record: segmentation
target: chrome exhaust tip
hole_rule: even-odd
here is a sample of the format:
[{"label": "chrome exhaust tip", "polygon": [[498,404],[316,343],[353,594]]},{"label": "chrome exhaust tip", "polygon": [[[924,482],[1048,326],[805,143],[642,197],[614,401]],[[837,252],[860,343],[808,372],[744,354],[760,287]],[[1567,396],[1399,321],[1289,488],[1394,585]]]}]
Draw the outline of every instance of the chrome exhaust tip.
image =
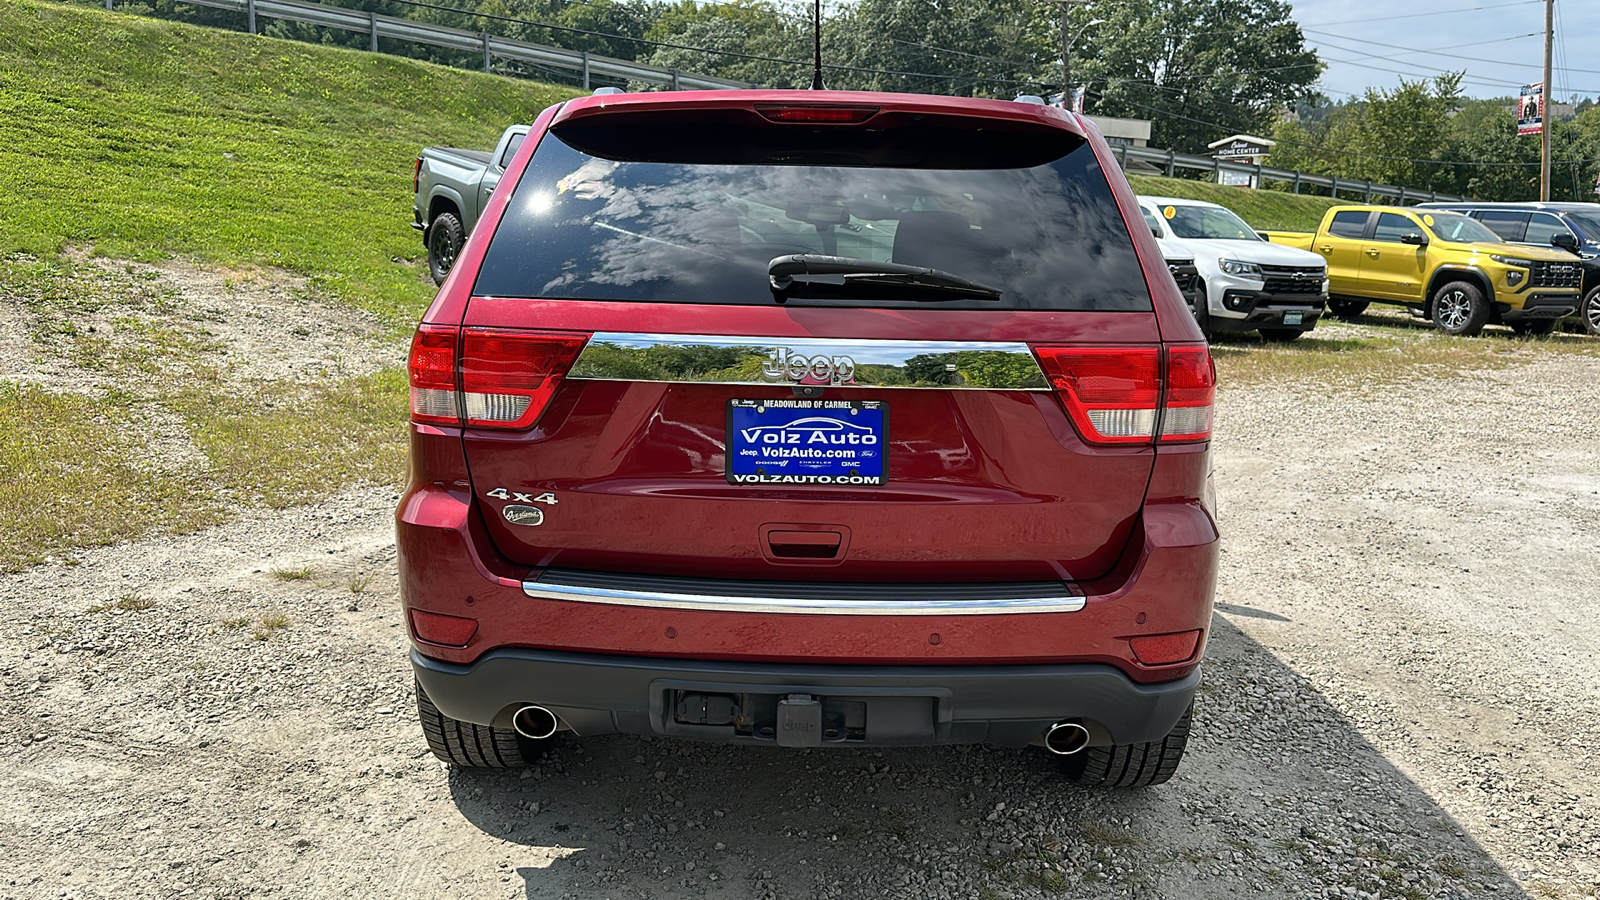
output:
[{"label": "chrome exhaust tip", "polygon": [[1088,746],[1091,734],[1083,725],[1072,721],[1064,721],[1054,725],[1044,734],[1044,745],[1048,751],[1054,754],[1064,756],[1072,755],[1080,752]]},{"label": "chrome exhaust tip", "polygon": [[552,737],[559,728],[560,722],[556,715],[542,706],[529,705],[520,708],[513,714],[512,725],[519,734],[532,740],[540,740]]}]

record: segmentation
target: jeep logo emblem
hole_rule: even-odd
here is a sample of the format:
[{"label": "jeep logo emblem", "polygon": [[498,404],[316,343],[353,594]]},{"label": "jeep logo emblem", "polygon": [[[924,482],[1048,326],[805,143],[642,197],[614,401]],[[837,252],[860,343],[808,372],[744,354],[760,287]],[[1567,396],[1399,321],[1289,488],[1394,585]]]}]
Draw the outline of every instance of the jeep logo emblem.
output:
[{"label": "jeep logo emblem", "polygon": [[810,356],[783,348],[777,348],[772,350],[762,362],[762,372],[763,380],[774,383],[788,383],[804,385],[846,385],[854,383],[855,360],[851,357],[843,355],[830,356],[821,354]]}]

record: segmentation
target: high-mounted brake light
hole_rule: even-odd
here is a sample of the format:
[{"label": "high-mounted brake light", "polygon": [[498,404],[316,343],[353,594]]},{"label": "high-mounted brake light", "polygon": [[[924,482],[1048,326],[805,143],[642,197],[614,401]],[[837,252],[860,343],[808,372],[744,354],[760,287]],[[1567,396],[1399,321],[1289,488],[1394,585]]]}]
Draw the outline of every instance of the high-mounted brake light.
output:
[{"label": "high-mounted brake light", "polygon": [[866,121],[876,115],[879,111],[877,107],[764,105],[758,104],[755,108],[756,112],[770,121],[788,123],[854,124]]},{"label": "high-mounted brake light", "polygon": [[1082,438],[1089,443],[1121,445],[1147,444],[1159,438],[1162,443],[1204,441],[1210,437],[1216,373],[1206,345],[1175,345],[1163,352],[1154,347],[1034,347],[1042,368]]},{"label": "high-mounted brake light", "polygon": [[[591,335],[579,333],[421,325],[414,337],[410,359],[411,409],[413,422],[452,425],[464,424],[475,427],[519,429],[533,426]],[[458,369],[461,383],[457,391]]]}]

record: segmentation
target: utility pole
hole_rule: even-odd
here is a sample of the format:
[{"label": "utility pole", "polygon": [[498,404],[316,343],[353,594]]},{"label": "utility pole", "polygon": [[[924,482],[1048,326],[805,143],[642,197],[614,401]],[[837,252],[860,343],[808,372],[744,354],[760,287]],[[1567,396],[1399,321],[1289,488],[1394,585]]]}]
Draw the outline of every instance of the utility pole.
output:
[{"label": "utility pole", "polygon": [[1551,159],[1551,135],[1553,112],[1552,67],[1551,61],[1552,55],[1553,20],[1554,0],[1545,0],[1546,11],[1542,100],[1544,106],[1541,117],[1541,166],[1540,201],[1549,201],[1551,197],[1552,164]]},{"label": "utility pole", "polygon": [[1061,6],[1060,19],[1062,71],[1062,108],[1071,109],[1072,103],[1072,87],[1070,73],[1070,50],[1075,37],[1069,32],[1069,11],[1073,6],[1082,5],[1089,0],[1058,0]]}]

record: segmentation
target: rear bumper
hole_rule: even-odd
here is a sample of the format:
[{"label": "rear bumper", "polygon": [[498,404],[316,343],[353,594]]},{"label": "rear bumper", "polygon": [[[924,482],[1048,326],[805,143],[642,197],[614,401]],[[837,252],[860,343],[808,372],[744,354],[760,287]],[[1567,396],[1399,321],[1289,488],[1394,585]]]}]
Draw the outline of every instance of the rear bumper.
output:
[{"label": "rear bumper", "polygon": [[[1096,746],[1158,740],[1169,732],[1189,705],[1199,680],[1198,669],[1176,681],[1141,686],[1107,665],[961,666],[841,666],[713,662],[512,649],[493,650],[471,665],[452,665],[412,652],[411,659],[418,682],[443,714],[465,721],[507,727],[516,708],[531,703],[547,707],[580,737],[615,733],[778,745],[776,707],[779,699],[802,694],[820,703],[824,731],[802,746],[889,746],[986,743],[1007,746],[1025,746],[1055,723],[1070,718],[1086,725]],[[746,712],[737,723],[697,723],[678,709],[686,697],[723,697]]]}]

